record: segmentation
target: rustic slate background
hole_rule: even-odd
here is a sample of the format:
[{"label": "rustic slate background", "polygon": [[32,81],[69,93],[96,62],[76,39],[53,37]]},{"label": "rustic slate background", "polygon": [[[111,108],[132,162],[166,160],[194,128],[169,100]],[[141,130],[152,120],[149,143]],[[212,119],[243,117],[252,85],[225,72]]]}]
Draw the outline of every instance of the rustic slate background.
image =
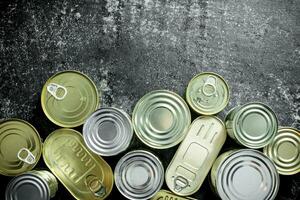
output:
[{"label": "rustic slate background", "polygon": [[[131,113],[135,104],[146,92],[156,89],[168,89],[183,95],[188,82],[195,74],[205,71],[212,71],[220,74],[229,82],[231,90],[231,100],[225,111],[220,114],[222,118],[230,108],[251,101],[259,101],[270,105],[277,114],[281,125],[300,128],[300,0],[294,0],[173,0],[79,0],[23,1],[12,0],[8,2],[0,2],[1,13],[0,24],[0,118],[18,117],[28,121],[36,127],[43,138],[57,128],[43,114],[40,104],[40,91],[47,78],[59,71],[69,69],[81,71],[91,77],[102,92],[102,105],[119,107]],[[281,184],[278,199],[291,200],[299,199],[300,183],[299,176],[281,177]],[[199,199],[214,199],[207,180],[199,191],[193,196]],[[173,148],[158,153],[166,166],[177,148]],[[4,199],[4,190],[10,177],[0,176],[0,199]],[[60,185],[56,199],[72,199],[71,195]],[[135,138],[131,148],[146,148]],[[109,199],[122,199],[115,188]],[[104,158],[114,167],[118,157]],[[46,167],[41,159],[38,167]],[[225,146],[230,146],[233,142],[228,140]]]}]

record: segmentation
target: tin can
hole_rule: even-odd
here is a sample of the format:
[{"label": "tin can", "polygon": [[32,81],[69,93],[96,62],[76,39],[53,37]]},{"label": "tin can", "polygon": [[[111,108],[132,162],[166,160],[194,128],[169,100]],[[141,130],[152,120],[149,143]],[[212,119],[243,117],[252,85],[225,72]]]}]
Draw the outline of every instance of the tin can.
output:
[{"label": "tin can", "polygon": [[42,148],[42,142],[38,132],[31,124],[25,121],[20,119],[13,119],[5,119],[0,122],[0,147],[1,151],[0,156],[0,174],[10,176],[14,176],[32,170],[38,162],[41,156]]},{"label": "tin can", "polygon": [[113,185],[113,173],[109,165],[99,156],[89,151],[85,145],[82,137],[80,133],[71,129],[58,129],[50,134],[45,141],[43,151],[43,157],[47,166],[58,179],[74,197],[79,200],[101,200],[106,198],[111,192]]},{"label": "tin can", "polygon": [[176,152],[166,171],[165,179],[168,187],[174,193],[181,196],[187,196],[191,195],[196,192],[200,187],[209,172],[212,165],[223,145],[226,139],[226,131],[224,123],[218,118],[214,116],[201,116],[194,120],[189,129],[188,133]]},{"label": "tin can", "polygon": [[143,143],[153,148],[160,149],[164,149],[169,148],[176,145],[182,141],[186,134],[188,127],[191,122],[191,115],[188,106],[185,102],[180,96],[173,92],[166,90],[155,90],[147,94],[140,99],[134,108],[132,120],[134,129],[137,136]]},{"label": "tin can", "polygon": [[259,151],[251,149],[241,149],[239,150],[234,150],[226,152],[220,155],[215,162],[212,168],[211,173],[211,184],[213,188],[217,193],[222,200],[270,200],[275,199],[279,188],[279,175],[273,163],[269,158]]},{"label": "tin can", "polygon": [[272,141],[276,134],[278,129],[278,123],[277,118],[274,112],[268,106],[261,103],[249,103],[244,105],[233,108],[227,115],[225,119],[226,128],[229,136],[240,144],[247,147],[256,149],[261,148],[267,145]]},{"label": "tin can", "polygon": [[221,76],[215,73],[209,72],[205,72],[199,74],[192,78],[188,85],[186,92],[186,99],[189,105],[193,110],[199,114],[204,115],[213,115],[218,113],[224,109],[228,103],[230,96],[228,84],[226,82]]},{"label": "tin can", "polygon": [[165,190],[161,190],[152,198],[150,199],[153,200],[196,200],[196,199],[189,197],[181,197],[174,194],[169,191]]},{"label": "tin can", "polygon": [[300,172],[300,131],[296,129],[288,127],[283,127],[278,130],[278,132],[274,139],[269,145],[264,148],[264,152],[274,163],[276,167],[278,172],[283,175],[291,175],[296,174]]},{"label": "tin can", "polygon": [[44,112],[48,119],[57,125],[63,127],[69,128],[76,127],[83,124],[87,117],[91,115],[98,108],[99,104],[99,95],[96,87],[92,80],[85,75],[79,72],[75,71],[62,71],[49,78],[45,84],[42,90],[41,95],[41,102],[42,108]]},{"label": "tin can", "polygon": [[5,199],[8,200],[49,200],[49,199],[54,197],[58,189],[58,183],[54,175],[49,172],[45,170],[40,170],[42,171],[30,171],[18,176],[11,180],[6,189],[5,195]]},{"label": "tin can", "polygon": [[117,164],[115,168],[115,183],[118,189],[122,195],[129,199],[134,200],[140,200],[149,199],[155,195],[161,188],[163,183],[164,171],[163,165],[157,157],[151,153],[147,151],[141,150],[136,150],[128,153],[121,158]]},{"label": "tin can", "polygon": [[127,113],[122,110],[115,108],[110,107],[108,108],[101,108],[93,113],[87,120],[83,127],[83,135],[85,143],[90,150],[99,155],[106,156],[111,156],[116,155],[121,152],[127,149],[129,145],[133,135],[133,129],[130,117]]}]

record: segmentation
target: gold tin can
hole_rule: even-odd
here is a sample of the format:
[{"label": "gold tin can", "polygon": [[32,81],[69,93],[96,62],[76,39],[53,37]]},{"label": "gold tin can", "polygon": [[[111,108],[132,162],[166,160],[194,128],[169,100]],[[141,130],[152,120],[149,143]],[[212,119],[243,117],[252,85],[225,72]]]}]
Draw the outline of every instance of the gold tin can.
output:
[{"label": "gold tin can", "polygon": [[279,129],[277,134],[274,139],[268,146],[264,147],[264,152],[274,163],[276,167],[278,172],[283,175],[291,175],[296,174],[300,172],[300,131],[296,129],[288,127],[283,127]]},{"label": "gold tin can", "polygon": [[38,132],[32,125],[25,121],[20,119],[5,119],[0,122],[0,147],[1,151],[0,156],[0,174],[10,176],[14,176],[32,170],[38,162],[41,156],[42,148],[42,142]]},{"label": "gold tin can", "polygon": [[150,199],[153,200],[197,200],[197,199],[189,197],[184,197],[178,196],[174,194],[169,191],[165,190],[161,190],[152,198]]},{"label": "gold tin can", "polygon": [[171,191],[178,195],[183,196],[188,196],[194,194],[199,189],[203,182],[205,178],[209,172],[212,165],[223,145],[226,139],[226,131],[224,123],[218,118],[214,116],[201,116],[194,120],[189,129],[188,133],[176,152],[166,171],[166,175],[165,178],[167,185]]},{"label": "gold tin can", "polygon": [[74,197],[79,200],[101,200],[106,198],[110,193],[113,186],[113,173],[111,167],[99,156],[89,151],[85,145],[81,134],[75,130],[69,129],[58,129],[50,134],[45,141],[43,151],[43,157],[46,164],[51,171]]},{"label": "gold tin can", "polygon": [[63,127],[69,128],[76,127],[83,124],[87,117],[91,115],[99,106],[99,95],[97,89],[95,85],[91,79],[85,75],[79,72],[75,71],[63,71],[56,74],[47,80],[42,90],[41,97],[41,102],[42,108],[44,112],[48,119],[57,125]]}]

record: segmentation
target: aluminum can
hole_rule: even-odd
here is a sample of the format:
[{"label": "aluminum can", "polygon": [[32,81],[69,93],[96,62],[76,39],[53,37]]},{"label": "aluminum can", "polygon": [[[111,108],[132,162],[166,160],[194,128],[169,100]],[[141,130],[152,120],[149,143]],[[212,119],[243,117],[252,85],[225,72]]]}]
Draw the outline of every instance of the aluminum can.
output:
[{"label": "aluminum can", "polygon": [[178,196],[169,191],[165,190],[161,190],[152,198],[150,199],[153,200],[197,200],[194,198],[188,197],[184,197]]}]

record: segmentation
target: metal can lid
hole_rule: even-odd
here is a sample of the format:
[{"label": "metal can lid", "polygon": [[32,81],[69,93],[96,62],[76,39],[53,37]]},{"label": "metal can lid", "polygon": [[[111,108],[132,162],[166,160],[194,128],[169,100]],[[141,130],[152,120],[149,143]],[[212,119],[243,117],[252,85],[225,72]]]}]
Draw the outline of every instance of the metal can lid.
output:
[{"label": "metal can lid", "polygon": [[130,118],[128,114],[121,110],[116,108],[109,107],[107,108],[101,108],[94,112],[86,121],[83,127],[83,135],[85,143],[94,153],[104,156],[110,156],[115,155],[127,149],[129,145],[133,135],[133,129]]},{"label": "metal can lid", "polygon": [[198,200],[190,197],[185,197],[177,196],[177,195],[172,193],[172,192],[165,190],[160,190],[160,191],[156,193],[154,197],[151,198],[151,200]]},{"label": "metal can lid", "polygon": [[50,198],[50,190],[46,182],[41,178],[40,177],[33,174],[26,174],[28,173],[15,177],[15,178],[11,180],[6,189],[5,198],[7,200],[28,200],[32,199],[39,200],[49,200]]},{"label": "metal can lid", "polygon": [[227,157],[220,165],[218,169],[216,183],[218,193],[222,200],[228,200],[251,200],[266,199],[271,200],[275,198],[277,194],[279,187],[279,176],[273,163],[269,158],[262,153],[256,150],[250,149],[241,149],[234,152]]},{"label": "metal can lid", "polygon": [[64,71],[56,74],[49,78],[45,84],[42,90],[41,96],[41,100],[42,108],[48,119],[57,125],[63,127],[67,127],[69,128],[78,126],[84,123],[87,117],[91,114],[98,108],[99,104],[99,95],[96,87],[92,80],[85,75],[79,72],[75,71]]},{"label": "metal can lid", "polygon": [[115,183],[118,189],[122,195],[129,199],[140,199],[148,199],[152,197],[161,189],[164,179],[164,169],[162,164],[158,158],[150,152],[142,150],[136,150],[128,153],[120,159],[116,166],[115,171]]},{"label": "metal can lid", "polygon": [[230,97],[228,84],[226,82],[221,76],[215,73],[209,72],[205,72],[199,74],[192,78],[188,85],[186,93],[186,99],[191,108],[196,112],[203,115],[212,115],[218,113],[224,109],[228,103]]},{"label": "metal can lid", "polygon": [[41,156],[42,148],[42,144],[41,139],[36,129],[32,125],[25,121],[20,119],[7,119],[0,122],[0,161],[0,174],[11,176],[17,175],[30,170],[34,168]]},{"label": "metal can lid", "polygon": [[233,131],[236,138],[241,144],[247,147],[256,149],[261,148],[269,144],[275,136],[277,132],[278,128],[278,123],[277,118],[275,114],[272,109],[265,105],[261,103],[250,103],[241,107],[235,116],[233,120]]},{"label": "metal can lid", "polygon": [[279,129],[277,134],[274,139],[269,145],[264,148],[264,152],[269,158],[273,160],[276,167],[279,173],[285,175],[291,175],[296,174],[300,172],[300,131],[293,128],[285,127]]},{"label": "metal can lid", "polygon": [[191,115],[188,106],[182,98],[177,94],[173,92],[166,90],[156,90],[148,93],[139,100],[134,109],[132,118],[133,122],[133,126],[136,134],[142,142],[149,146],[153,148],[161,149],[165,149],[174,146],[183,140],[185,136],[189,126],[191,122]]}]

